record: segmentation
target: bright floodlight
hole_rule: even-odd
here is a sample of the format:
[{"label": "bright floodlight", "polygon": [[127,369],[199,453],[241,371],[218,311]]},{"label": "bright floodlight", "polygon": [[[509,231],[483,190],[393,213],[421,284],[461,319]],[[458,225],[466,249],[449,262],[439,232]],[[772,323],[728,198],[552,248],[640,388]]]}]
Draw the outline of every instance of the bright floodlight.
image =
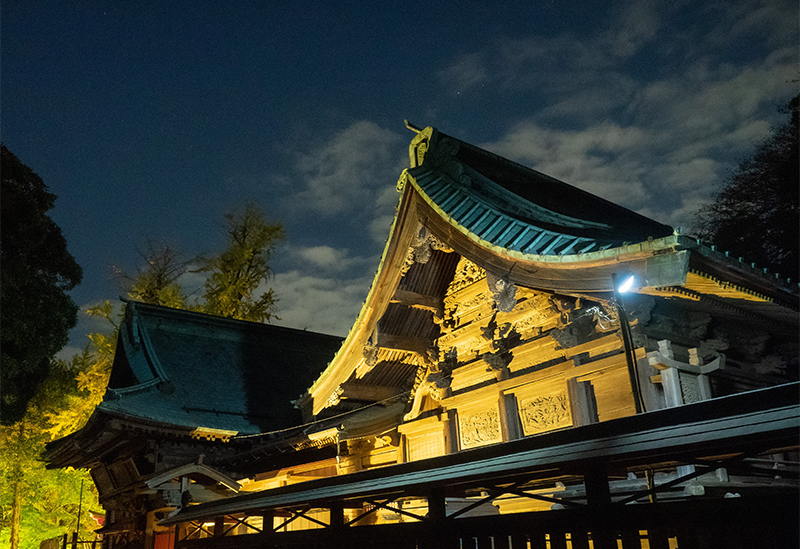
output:
[{"label": "bright floodlight", "polygon": [[630,291],[636,278],[632,275],[626,279],[618,286],[617,291],[622,294]]}]

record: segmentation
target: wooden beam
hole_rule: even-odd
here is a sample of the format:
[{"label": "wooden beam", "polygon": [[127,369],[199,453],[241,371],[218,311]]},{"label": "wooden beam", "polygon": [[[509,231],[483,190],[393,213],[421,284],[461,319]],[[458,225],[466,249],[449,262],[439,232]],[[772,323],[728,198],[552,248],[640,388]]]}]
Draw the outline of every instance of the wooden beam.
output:
[{"label": "wooden beam", "polygon": [[443,309],[443,301],[435,296],[425,295],[414,292],[397,289],[389,303],[395,303],[414,308],[430,311],[441,316]]},{"label": "wooden beam", "polygon": [[345,383],[341,385],[342,390],[341,399],[348,399],[373,402],[385,400],[403,393],[403,388],[399,387],[386,386],[364,385],[358,385],[351,383]]},{"label": "wooden beam", "polygon": [[418,354],[425,357],[430,344],[429,340],[419,338],[404,336],[399,336],[382,333],[378,335],[378,348],[385,349],[410,352]]}]

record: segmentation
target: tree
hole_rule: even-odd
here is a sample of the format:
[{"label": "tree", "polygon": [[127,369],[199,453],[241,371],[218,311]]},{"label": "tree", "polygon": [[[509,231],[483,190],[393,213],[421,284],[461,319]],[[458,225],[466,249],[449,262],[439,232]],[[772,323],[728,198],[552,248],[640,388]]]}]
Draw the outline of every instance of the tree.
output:
[{"label": "tree", "polygon": [[186,260],[182,258],[180,253],[168,245],[151,240],[147,240],[144,248],[136,251],[143,262],[143,266],[136,266],[136,275],[132,276],[127,274],[124,270],[116,267],[112,268],[117,279],[126,290],[129,298],[134,300],[168,307],[184,309],[188,307],[188,298],[178,280],[182,276],[186,273],[193,260]]},{"label": "tree", "polygon": [[[26,549],[36,549],[42,540],[74,531],[82,489],[83,510],[100,509],[97,493],[88,471],[69,468],[56,470],[47,470],[39,455],[47,443],[77,430],[85,424],[97,404],[101,401],[107,385],[115,352],[119,320],[110,301],[105,302],[88,310],[87,314],[106,319],[109,323],[108,331],[90,334],[90,344],[68,362],[60,360],[55,362],[49,375],[39,387],[22,419],[13,425],[0,427],[0,476],[4,487],[0,499],[2,514],[0,521],[0,545]],[[88,533],[96,526],[87,512],[81,516],[81,532]]]},{"label": "tree", "polygon": [[772,134],[759,145],[752,157],[744,159],[725,181],[714,202],[700,209],[696,221],[698,235],[722,249],[797,281],[800,259],[798,248],[800,244],[800,222],[798,206],[800,199],[800,152],[798,116],[798,99],[796,95],[782,111],[789,115],[789,121],[773,130]]},{"label": "tree", "polygon": [[258,322],[268,322],[275,318],[277,300],[271,288],[257,297],[258,288],[270,279],[272,273],[269,264],[272,255],[279,241],[284,238],[285,233],[281,224],[271,224],[267,222],[261,210],[253,204],[248,204],[242,212],[226,214],[225,219],[225,227],[228,240],[226,249],[218,255],[206,261],[203,271],[211,273],[205,284],[204,303],[199,307],[203,312],[220,316]]},{"label": "tree", "polygon": [[[79,502],[83,500],[83,509],[97,509],[99,505],[96,492],[88,472],[71,469],[47,470],[39,457],[44,446],[52,440],[65,435],[83,424],[88,416],[87,408],[94,405],[89,402],[91,390],[79,382],[80,374],[87,374],[95,365],[87,348],[82,354],[75,356],[71,362],[57,361],[31,400],[24,417],[13,425],[0,427],[0,477],[5,488],[0,499],[2,510],[0,543],[11,548],[35,549],[43,539],[58,536],[75,530]],[[80,517],[82,532],[88,533],[93,524],[87,512]]]},{"label": "tree", "polygon": [[78,308],[67,293],[82,280],[82,270],[67,250],[66,241],[60,229],[46,213],[54,207],[55,195],[51,194],[40,177],[3,146],[0,167],[2,174],[0,205],[0,262],[2,269],[0,276],[0,325],[0,349],[2,359],[0,419],[4,425],[14,424],[23,417],[30,400],[53,369],[53,357],[68,342],[68,332],[76,323]]},{"label": "tree", "polygon": [[[226,214],[224,226],[228,241],[225,249],[209,259],[200,256],[186,259],[173,247],[150,240],[138,252],[140,263],[136,268],[136,275],[130,275],[120,268],[113,268],[115,278],[121,283],[129,298],[137,301],[170,307],[194,310],[214,315],[259,322],[268,322],[275,317],[277,299],[271,289],[257,296],[258,288],[269,280],[272,274],[269,262],[277,244],[285,235],[281,224],[267,222],[261,210],[253,204],[248,204],[243,211]],[[181,279],[186,273],[208,273],[203,295],[192,303],[181,285]],[[191,265],[201,265],[195,270],[191,270]]]}]

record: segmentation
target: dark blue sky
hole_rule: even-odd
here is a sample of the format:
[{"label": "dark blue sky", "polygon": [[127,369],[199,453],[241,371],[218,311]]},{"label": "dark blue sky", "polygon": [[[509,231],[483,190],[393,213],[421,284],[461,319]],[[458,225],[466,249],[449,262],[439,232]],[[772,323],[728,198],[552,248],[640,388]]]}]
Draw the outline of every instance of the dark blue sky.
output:
[{"label": "dark blue sky", "polygon": [[[130,267],[145,237],[163,239],[190,254],[217,250],[223,243],[218,223],[226,211],[253,200],[286,226],[289,235],[274,264],[283,324],[345,335],[368,289],[398,197],[394,189],[412,134],[403,127],[403,119],[440,130],[508,157],[672,225],[691,225],[691,212],[708,198],[738,159],[748,154],[782,117],[775,110],[797,92],[797,1],[596,2],[587,7],[565,2],[452,3],[330,2],[25,2],[11,0],[2,5],[2,141],[41,176],[58,198],[53,215],[86,275],[73,296],[84,307],[121,293],[108,274],[111,263]],[[70,345],[77,347],[91,326],[82,321]]]}]

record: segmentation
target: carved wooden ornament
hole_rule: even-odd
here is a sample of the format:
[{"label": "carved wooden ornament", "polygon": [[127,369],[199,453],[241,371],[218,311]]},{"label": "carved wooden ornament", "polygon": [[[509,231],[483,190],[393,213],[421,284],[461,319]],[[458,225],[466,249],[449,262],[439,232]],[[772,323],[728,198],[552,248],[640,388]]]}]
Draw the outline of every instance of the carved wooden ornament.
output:
[{"label": "carved wooden ornament", "polygon": [[519,407],[520,417],[524,433],[527,436],[569,426],[573,424],[569,408],[569,404],[566,392],[538,396],[520,401]]}]

